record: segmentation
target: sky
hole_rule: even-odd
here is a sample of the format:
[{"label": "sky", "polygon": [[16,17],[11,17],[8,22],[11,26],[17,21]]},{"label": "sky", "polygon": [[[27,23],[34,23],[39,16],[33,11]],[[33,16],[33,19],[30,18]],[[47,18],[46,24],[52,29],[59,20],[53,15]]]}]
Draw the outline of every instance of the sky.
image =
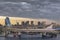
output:
[{"label": "sky", "polygon": [[33,18],[38,18],[36,19],[44,18],[53,20],[60,21],[60,0],[0,0],[0,16],[7,16],[20,17]]}]

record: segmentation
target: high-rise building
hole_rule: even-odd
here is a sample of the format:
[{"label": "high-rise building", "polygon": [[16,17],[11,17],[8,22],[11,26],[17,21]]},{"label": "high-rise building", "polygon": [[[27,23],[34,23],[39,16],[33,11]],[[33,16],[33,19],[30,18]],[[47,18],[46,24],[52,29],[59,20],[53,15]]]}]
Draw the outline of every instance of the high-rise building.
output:
[{"label": "high-rise building", "polygon": [[34,24],[33,20],[32,22],[31,20],[31,26],[35,25]]},{"label": "high-rise building", "polygon": [[40,22],[38,20],[38,25],[40,25]]},{"label": "high-rise building", "polygon": [[21,25],[25,25],[24,21],[22,21]]},{"label": "high-rise building", "polygon": [[8,26],[10,26],[11,25],[9,17],[6,17],[5,21],[5,25]]},{"label": "high-rise building", "polygon": [[26,21],[25,24],[27,27],[29,25],[29,21]]}]

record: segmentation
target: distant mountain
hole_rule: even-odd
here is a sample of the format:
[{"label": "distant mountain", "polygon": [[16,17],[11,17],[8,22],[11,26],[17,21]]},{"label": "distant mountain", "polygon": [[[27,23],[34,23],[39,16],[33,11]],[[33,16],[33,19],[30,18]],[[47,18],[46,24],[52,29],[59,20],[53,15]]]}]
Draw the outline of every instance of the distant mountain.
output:
[{"label": "distant mountain", "polygon": [[55,20],[59,21],[60,19],[60,0],[0,0],[0,16],[14,16],[21,17],[34,18],[43,18]]}]

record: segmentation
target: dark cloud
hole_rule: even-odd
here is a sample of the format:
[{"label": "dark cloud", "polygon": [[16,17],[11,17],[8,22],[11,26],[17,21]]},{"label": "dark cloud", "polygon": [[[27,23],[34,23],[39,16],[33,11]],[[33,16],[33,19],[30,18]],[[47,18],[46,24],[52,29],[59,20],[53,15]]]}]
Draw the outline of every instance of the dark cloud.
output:
[{"label": "dark cloud", "polygon": [[35,18],[44,18],[56,20],[60,20],[60,2],[59,4],[60,0],[0,0],[0,15],[3,16],[13,16],[22,17]]}]

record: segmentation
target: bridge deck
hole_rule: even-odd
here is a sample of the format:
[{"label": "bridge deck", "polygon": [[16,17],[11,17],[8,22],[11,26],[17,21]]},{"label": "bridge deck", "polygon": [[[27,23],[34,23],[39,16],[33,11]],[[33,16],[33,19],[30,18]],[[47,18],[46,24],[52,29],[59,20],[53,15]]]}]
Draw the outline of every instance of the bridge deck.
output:
[{"label": "bridge deck", "polygon": [[6,30],[10,31],[21,32],[49,32],[53,33],[57,33],[59,32],[54,30],[50,30],[38,29],[25,29],[13,28],[6,28]]}]

